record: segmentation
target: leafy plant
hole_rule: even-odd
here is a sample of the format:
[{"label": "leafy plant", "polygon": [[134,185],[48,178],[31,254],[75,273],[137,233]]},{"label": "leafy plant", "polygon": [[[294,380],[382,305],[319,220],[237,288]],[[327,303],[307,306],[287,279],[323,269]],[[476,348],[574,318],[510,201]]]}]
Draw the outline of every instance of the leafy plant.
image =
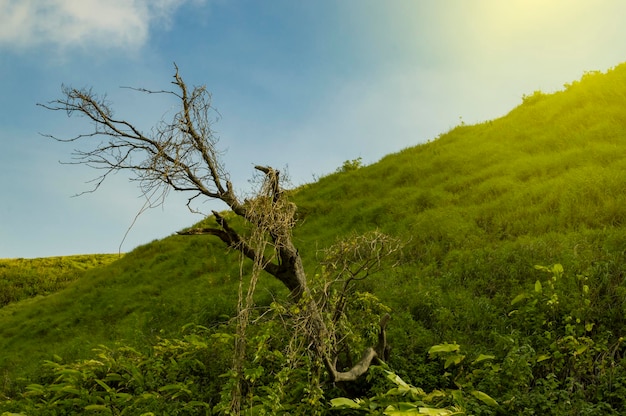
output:
[{"label": "leafy plant", "polygon": [[354,171],[362,167],[362,159],[363,158],[359,157],[358,158],[344,161],[341,167],[337,168],[336,173],[344,173]]},{"label": "leafy plant", "polygon": [[177,413],[175,414],[210,414],[216,386],[210,382],[212,373],[216,376],[225,370],[224,362],[220,362],[220,354],[225,354],[223,340],[213,336],[205,337],[207,328],[194,327],[181,339],[161,339],[147,354],[128,347],[112,349],[102,346],[94,350],[94,358],[65,364],[60,357],[45,362],[41,379],[26,386],[20,402],[6,402],[0,409],[45,415],[66,414],[83,414],[91,412],[116,415]]},{"label": "leafy plant", "polygon": [[408,415],[412,414],[441,416],[456,415],[464,415],[467,413],[458,405],[446,405],[446,402],[455,399],[444,392],[436,390],[430,393],[426,393],[420,388],[412,386],[404,381],[396,374],[387,370],[383,370],[387,378],[394,386],[386,392],[371,398],[359,399],[351,399],[343,397],[334,398],[330,402],[332,410],[339,411],[343,414],[366,414],[395,416],[396,415]]}]

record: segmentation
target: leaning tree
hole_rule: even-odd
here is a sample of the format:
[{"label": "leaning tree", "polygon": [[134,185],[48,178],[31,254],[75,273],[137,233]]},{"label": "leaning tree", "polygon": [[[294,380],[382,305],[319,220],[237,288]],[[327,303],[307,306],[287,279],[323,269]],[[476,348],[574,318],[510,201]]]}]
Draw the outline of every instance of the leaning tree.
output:
[{"label": "leaning tree", "polygon": [[[356,238],[349,244],[337,245],[326,253],[325,268],[331,271],[332,278],[315,293],[311,290],[301,256],[292,238],[292,230],[296,223],[296,206],[287,199],[288,193],[283,189],[280,172],[268,166],[254,166],[263,178],[259,194],[244,200],[236,193],[217,146],[218,140],[212,129],[215,114],[210,95],[205,86],[189,88],[175,67],[173,90],[151,90],[139,88],[133,90],[149,94],[164,94],[174,97],[180,107],[171,120],[163,120],[147,134],[126,119],[116,117],[108,100],[90,90],[62,86],[62,98],[40,105],[47,109],[85,117],[92,123],[89,132],[66,138],[46,135],[61,142],[88,142],[87,146],[74,151],[71,163],[84,164],[102,172],[94,180],[94,192],[108,176],[119,171],[129,171],[146,197],[162,200],[171,189],[189,194],[187,205],[193,211],[191,204],[198,198],[218,200],[226,204],[235,216],[213,211],[214,226],[188,229],[179,233],[186,235],[213,235],[254,263],[260,271],[264,271],[280,281],[290,291],[290,301],[305,304],[302,309],[310,348],[326,369],[331,382],[354,381],[365,373],[374,359],[383,359],[386,347],[385,329],[389,316],[385,314],[380,322],[378,343],[365,349],[359,361],[348,366],[338,364],[338,356],[341,352],[342,335],[338,334],[335,323],[345,314],[346,299],[354,282],[368,275],[380,265],[381,259],[399,250],[398,242],[376,231],[366,237]],[[339,282],[340,288],[334,302],[329,306],[328,287]],[[237,224],[245,223],[251,232],[243,232],[231,218],[239,218]]]}]

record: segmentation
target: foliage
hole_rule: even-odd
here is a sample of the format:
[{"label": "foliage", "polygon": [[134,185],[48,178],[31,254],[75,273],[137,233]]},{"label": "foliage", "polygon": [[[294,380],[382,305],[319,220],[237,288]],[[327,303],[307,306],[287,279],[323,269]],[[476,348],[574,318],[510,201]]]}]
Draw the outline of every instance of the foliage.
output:
[{"label": "foliage", "polygon": [[[323,414],[326,408],[325,397],[329,390],[322,385],[334,380],[335,375],[330,371],[349,371],[357,365],[353,351],[367,351],[371,345],[380,344],[381,322],[390,310],[370,293],[358,292],[356,283],[382,267],[398,251],[398,243],[378,231],[340,241],[324,252],[322,272],[313,279],[310,292],[295,302],[272,302],[269,310],[253,309],[253,304],[247,301],[234,321],[236,335],[234,340],[233,365],[227,374],[227,381],[222,389],[221,401],[215,410],[227,414],[236,414],[248,412],[255,414]],[[327,331],[323,346],[335,360],[331,367],[312,345],[316,329],[310,317],[314,313],[319,315]],[[244,336],[245,342],[238,341]]]},{"label": "foliage", "polygon": [[[618,414],[624,410],[624,401],[616,395],[616,389],[621,392],[621,388],[614,382],[624,377],[623,346],[623,337],[608,330],[597,319],[597,309],[601,302],[595,295],[597,289],[586,275],[568,276],[560,263],[548,267],[534,266],[538,270],[548,273],[548,278],[544,280],[538,279],[530,290],[521,293],[512,300],[511,304],[514,308],[509,314],[511,320],[515,347],[508,351],[507,358],[523,359],[524,371],[516,366],[517,377],[509,381],[510,386],[520,391],[508,400],[512,408],[524,406],[543,409],[544,414],[562,414],[567,411],[578,414]],[[515,376],[514,372],[508,370],[506,377]],[[525,378],[520,379],[518,374],[526,374]]]},{"label": "foliage", "polygon": [[14,301],[15,302],[40,295],[47,295],[63,289],[81,276],[83,272],[92,268],[104,266],[120,258],[120,255],[95,254],[97,255],[83,255],[29,259],[0,259],[0,308]]},{"label": "foliage", "polygon": [[387,379],[395,386],[386,392],[371,398],[361,399],[352,399],[341,397],[330,400],[331,408],[336,411],[343,411],[342,414],[365,414],[394,416],[399,415],[428,415],[439,416],[466,415],[465,411],[459,405],[444,405],[448,401],[455,401],[454,397],[438,390],[427,393],[422,389],[412,386],[404,381],[396,374],[384,369]]},{"label": "foliage", "polygon": [[[92,268],[65,289],[49,295],[10,304],[0,309],[0,350],[8,353],[0,354],[0,390],[11,391],[22,386],[21,377],[31,377],[40,367],[39,362],[56,354],[69,361],[90,357],[92,349],[101,344],[113,347],[119,342],[142,351],[155,342],[157,336],[175,336],[187,321],[209,326],[218,324],[234,314],[236,299],[236,284],[228,276],[239,272],[237,266],[229,266],[232,257],[226,256],[224,249],[202,237],[193,240],[175,236],[140,247],[107,266]],[[273,295],[280,290],[268,284],[257,300],[260,305],[269,304]]]},{"label": "foliage", "polygon": [[[398,266],[358,283],[354,290],[356,304],[348,305],[353,316],[366,318],[345,339],[357,349],[373,338],[382,304],[394,311],[388,332],[390,349],[385,368],[413,388],[442,393],[441,402],[425,402],[423,407],[459,407],[468,414],[624,415],[625,411],[624,329],[626,325],[626,236],[625,145],[626,65],[621,65],[606,73],[590,73],[555,94],[533,94],[504,117],[472,126],[460,126],[428,143],[405,150],[346,174],[334,174],[289,192],[297,207],[298,226],[293,232],[308,271],[316,271],[315,283],[320,289],[331,280],[332,265],[317,268],[321,259],[314,255],[340,241],[375,230],[406,242]],[[187,321],[210,328],[200,337],[211,344],[211,358],[217,366],[204,374],[228,374],[234,327],[229,320],[236,314],[238,258],[203,236],[194,239],[172,236],[137,249],[115,263],[88,271],[71,285],[53,294],[12,303],[0,309],[0,360],[3,401],[0,411],[19,412],[34,404],[35,396],[25,396],[28,384],[50,385],[52,368],[41,369],[38,363],[56,354],[65,357],[64,367],[95,358],[91,349],[101,343],[114,352],[116,341],[148,358],[161,340],[182,341],[178,328]],[[422,401],[387,393],[398,387],[380,368],[371,372],[365,382],[351,390],[325,384],[320,364],[307,355],[291,353],[304,345],[302,332],[297,331],[298,306],[276,302],[286,291],[261,274],[256,291],[243,373],[246,408],[269,414],[298,413],[364,414],[357,409],[330,410],[330,399],[342,397],[355,403],[380,403],[385,406]],[[231,377],[216,377],[202,390],[189,389],[203,402],[220,406]],[[343,285],[334,282],[328,294],[335,303]],[[498,408],[486,403],[471,392],[483,392],[498,403]],[[427,353],[434,345],[445,350],[434,354]],[[280,347],[286,339],[293,350]]]},{"label": "foliage", "polygon": [[493,345],[487,353],[475,353],[470,359],[457,342],[434,345],[428,349],[429,358],[440,361],[439,373],[443,382],[441,387],[427,394],[423,389],[410,386],[393,373],[386,370],[388,376],[398,387],[370,398],[338,398],[330,401],[333,408],[376,414],[401,414],[393,412],[401,410],[411,414],[538,414],[549,415],[582,414],[598,415],[623,413],[625,406],[623,398],[624,356],[624,338],[599,328],[594,318],[593,288],[588,285],[589,279],[583,275],[569,277],[559,263],[551,266],[534,266],[538,270],[549,274],[546,280],[539,279],[527,290],[512,298],[507,324],[509,335],[497,334]]},{"label": "foliage", "polygon": [[341,167],[337,168],[336,173],[344,173],[354,171],[362,167],[362,159],[363,158],[359,157],[358,158],[344,161]]},{"label": "foliage", "polygon": [[[257,308],[250,311],[253,324],[247,329],[245,359],[237,370],[231,366],[235,353],[237,319],[211,329],[195,325],[187,325],[179,338],[157,338],[156,344],[145,352],[126,346],[111,348],[103,345],[93,350],[93,356],[88,359],[66,363],[58,356],[45,362],[36,381],[24,386],[20,394],[0,404],[0,411],[21,412],[43,414],[82,414],[89,411],[118,415],[129,414],[229,414],[233,387],[239,383],[239,370],[243,378],[241,412],[263,415],[296,414],[325,414],[328,409],[326,397],[328,389],[324,367],[315,354],[306,348],[309,339],[306,328],[302,326],[308,303],[303,299],[297,304],[285,304],[273,303],[269,309]],[[351,319],[343,319],[336,324],[347,337],[346,344],[367,345],[371,336],[372,321],[387,310],[372,294],[356,294],[344,308]]]},{"label": "foliage", "polygon": [[219,360],[221,350],[222,354],[227,345],[223,340],[214,336],[205,336],[206,328],[195,327],[180,339],[160,339],[148,354],[126,347],[111,349],[105,346],[95,349],[93,358],[65,364],[60,357],[45,362],[38,382],[27,385],[18,402],[9,401],[0,406],[2,410],[17,411],[41,415],[74,414],[147,415],[160,414],[211,414],[211,398],[215,396],[215,384],[211,382],[211,373],[215,377],[225,370],[225,363]]}]

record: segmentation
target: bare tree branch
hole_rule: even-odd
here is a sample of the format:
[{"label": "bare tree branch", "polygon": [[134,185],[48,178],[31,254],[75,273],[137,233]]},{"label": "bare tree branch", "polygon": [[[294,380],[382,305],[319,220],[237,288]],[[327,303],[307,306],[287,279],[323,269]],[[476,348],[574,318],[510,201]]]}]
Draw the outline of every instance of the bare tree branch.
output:
[{"label": "bare tree branch", "polygon": [[326,366],[334,382],[340,382],[355,381],[364,374],[369,368],[374,358],[384,362],[387,348],[386,339],[386,327],[391,316],[387,314],[381,317],[379,337],[379,341],[376,347],[370,347],[365,350],[360,361],[349,370],[344,372],[337,371],[334,363],[326,363]]},{"label": "bare tree branch", "polygon": [[[95,185],[92,191],[97,190],[110,173],[123,170],[130,171],[132,175],[131,179],[140,182],[140,188],[145,195],[159,189],[164,192],[168,189],[195,192],[210,198],[223,200],[230,208],[236,207],[238,202],[231,188],[225,188],[228,176],[220,160],[221,153],[217,148],[218,140],[211,127],[215,119],[210,95],[204,87],[196,87],[190,93],[177,71],[173,79],[180,93],[159,91],[158,93],[168,93],[181,98],[182,109],[168,122],[162,121],[149,136],[128,121],[115,118],[106,96],[100,97],[90,89],[78,89],[62,86],[63,98],[39,105],[52,111],[64,111],[70,116],[76,114],[87,118],[93,123],[94,131],[63,139],[50,135],[45,135],[61,142],[77,142],[83,140],[101,140],[89,150],[76,149],[73,153],[73,162],[106,171],[94,180]],[[142,88],[141,92],[156,93]]]},{"label": "bare tree branch", "polygon": [[[88,145],[74,150],[70,164],[83,164],[102,172],[91,181],[94,185],[90,192],[97,190],[112,172],[127,171],[138,184],[147,201],[144,207],[160,206],[171,190],[188,193],[187,206],[193,212],[191,204],[199,198],[221,200],[244,222],[243,232],[236,230],[222,213],[212,211],[216,226],[180,231],[181,235],[212,235],[253,262],[255,274],[263,270],[278,279],[291,292],[291,301],[303,303],[302,321],[314,352],[324,364],[332,381],[354,381],[367,370],[374,359],[384,359],[388,316],[381,319],[378,346],[366,348],[361,360],[348,371],[337,371],[337,355],[343,338],[335,328],[340,318],[346,316],[346,299],[350,296],[354,282],[363,279],[380,268],[383,260],[399,250],[398,242],[378,232],[357,239],[327,251],[324,265],[332,272],[332,279],[323,292],[332,284],[343,283],[339,298],[334,305],[328,305],[328,297],[324,293],[319,300],[309,287],[301,256],[293,241],[292,230],[295,225],[295,205],[289,202],[281,185],[282,179],[280,172],[270,167],[258,165],[254,169],[264,174],[257,195],[242,202],[236,196],[218,149],[218,138],[211,127],[219,115],[212,105],[211,96],[205,86],[188,88],[175,65],[174,91],[128,88],[138,93],[170,95],[180,101],[180,107],[170,120],[162,120],[147,134],[129,121],[115,117],[110,103],[105,95],[99,96],[90,89],[79,89],[62,86],[62,98],[38,105],[52,111],[63,111],[70,117],[76,115],[84,117],[91,123],[92,130],[67,138],[44,135],[57,141]],[[245,304],[251,305],[255,285],[251,282]]]}]

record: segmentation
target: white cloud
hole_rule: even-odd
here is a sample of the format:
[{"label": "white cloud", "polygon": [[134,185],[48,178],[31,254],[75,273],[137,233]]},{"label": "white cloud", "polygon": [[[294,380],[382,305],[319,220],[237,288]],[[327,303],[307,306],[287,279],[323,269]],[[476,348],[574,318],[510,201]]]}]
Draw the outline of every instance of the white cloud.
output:
[{"label": "white cloud", "polygon": [[[151,26],[158,24],[167,24],[172,14],[188,0],[12,0],[0,0],[0,46],[8,47],[20,50],[36,46],[51,45],[63,48],[74,47],[86,47],[135,49],[142,46],[147,40]],[[190,0],[198,5],[202,0]]]}]

